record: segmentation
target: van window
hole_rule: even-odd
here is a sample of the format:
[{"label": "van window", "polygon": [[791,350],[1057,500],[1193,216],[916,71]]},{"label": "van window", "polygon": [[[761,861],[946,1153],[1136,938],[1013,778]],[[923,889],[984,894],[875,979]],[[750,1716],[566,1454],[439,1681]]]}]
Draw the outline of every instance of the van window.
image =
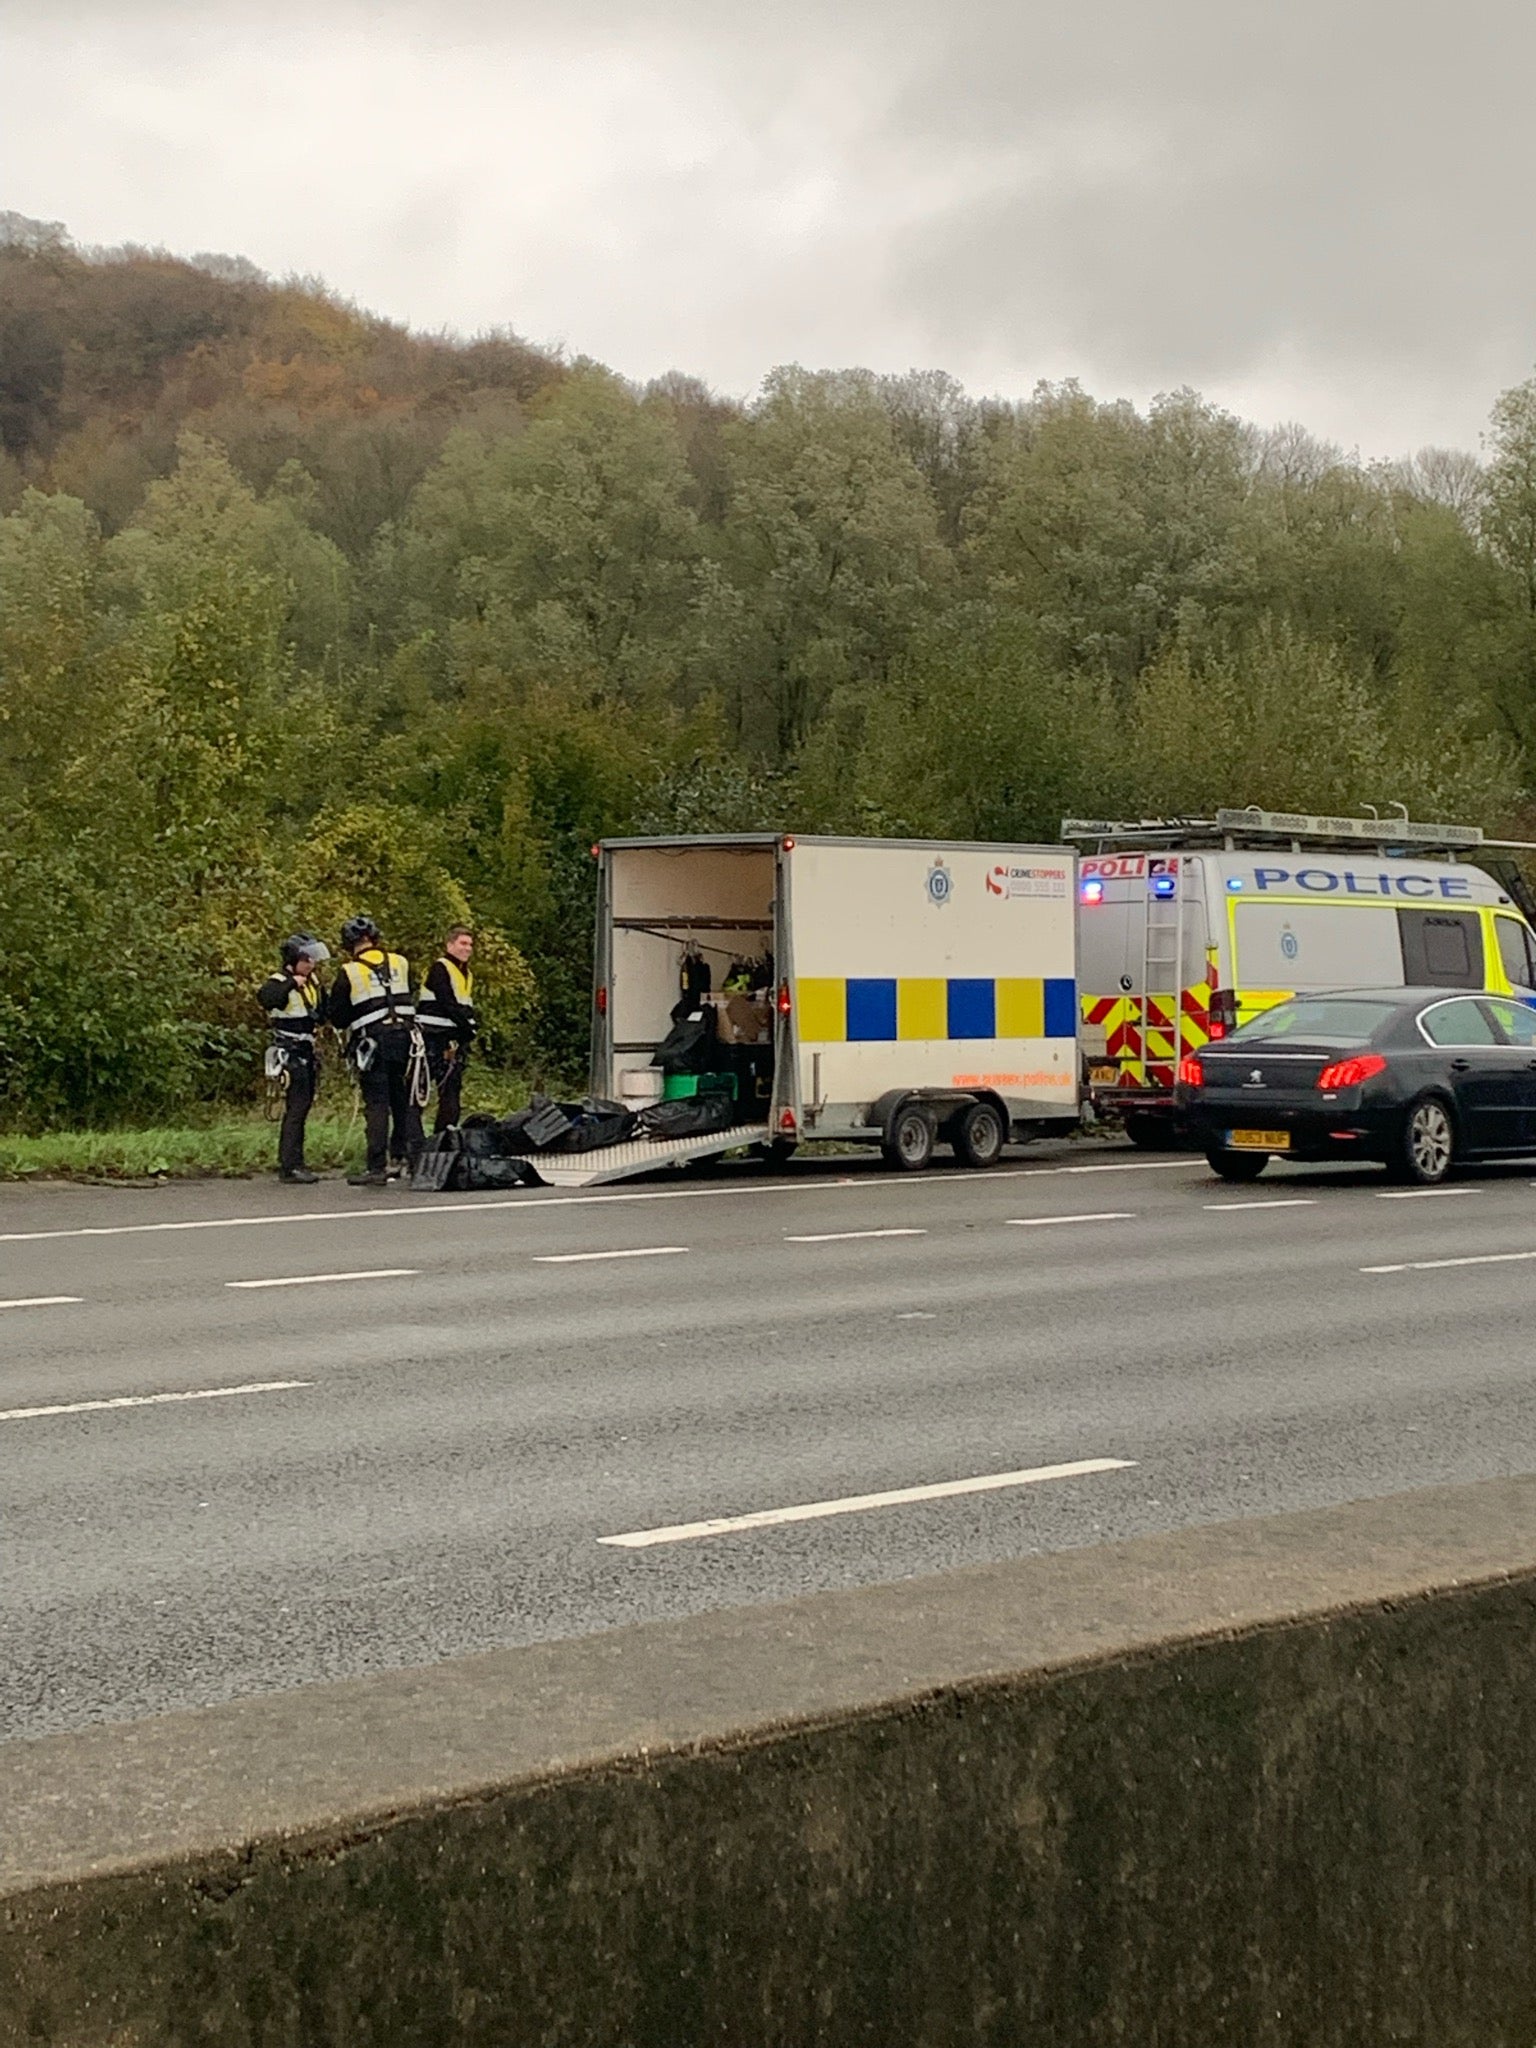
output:
[{"label": "van window", "polygon": [[1408,985],[1479,988],[1484,985],[1482,937],[1476,913],[1398,909],[1397,916],[1401,939],[1402,971]]},{"label": "van window", "polygon": [[1500,915],[1495,921],[1501,960],[1507,980],[1516,988],[1536,991],[1536,943],[1525,924],[1516,918]]},{"label": "van window", "polygon": [[1238,990],[1313,989],[1402,986],[1404,981],[1402,952],[1396,923],[1386,903],[1379,908],[1322,902],[1290,903],[1239,900],[1235,913],[1236,957],[1234,983]]}]

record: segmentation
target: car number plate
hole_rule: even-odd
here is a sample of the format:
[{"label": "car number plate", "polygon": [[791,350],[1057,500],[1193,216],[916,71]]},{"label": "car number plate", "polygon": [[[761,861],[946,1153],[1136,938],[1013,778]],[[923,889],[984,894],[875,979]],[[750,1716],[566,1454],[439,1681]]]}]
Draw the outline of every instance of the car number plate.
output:
[{"label": "car number plate", "polygon": [[1245,1129],[1233,1129],[1228,1134],[1228,1144],[1231,1149],[1244,1150],[1284,1151],[1290,1149],[1290,1132],[1284,1131]]},{"label": "car number plate", "polygon": [[1114,1064],[1090,1065],[1089,1079],[1093,1085],[1118,1085],[1120,1078],[1120,1068]]}]

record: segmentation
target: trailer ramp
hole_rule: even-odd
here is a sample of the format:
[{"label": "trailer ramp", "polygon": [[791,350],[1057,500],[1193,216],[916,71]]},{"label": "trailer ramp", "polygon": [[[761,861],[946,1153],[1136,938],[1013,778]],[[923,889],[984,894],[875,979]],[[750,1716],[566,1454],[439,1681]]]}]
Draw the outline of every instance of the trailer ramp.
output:
[{"label": "trailer ramp", "polygon": [[565,1157],[533,1157],[528,1162],[542,1184],[562,1188],[579,1188],[610,1182],[665,1168],[676,1167],[755,1144],[765,1144],[770,1139],[770,1126],[763,1122],[682,1139],[641,1139]]}]

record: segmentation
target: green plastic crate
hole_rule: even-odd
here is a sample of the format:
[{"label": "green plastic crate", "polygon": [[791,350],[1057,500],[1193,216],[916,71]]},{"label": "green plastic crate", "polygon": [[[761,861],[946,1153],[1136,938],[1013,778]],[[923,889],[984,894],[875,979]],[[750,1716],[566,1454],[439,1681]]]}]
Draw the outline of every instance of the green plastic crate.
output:
[{"label": "green plastic crate", "polygon": [[736,1076],[729,1074],[704,1074],[700,1075],[675,1075],[664,1077],[663,1100],[672,1100],[690,1098],[703,1094],[725,1094],[734,1099],[737,1094]]}]

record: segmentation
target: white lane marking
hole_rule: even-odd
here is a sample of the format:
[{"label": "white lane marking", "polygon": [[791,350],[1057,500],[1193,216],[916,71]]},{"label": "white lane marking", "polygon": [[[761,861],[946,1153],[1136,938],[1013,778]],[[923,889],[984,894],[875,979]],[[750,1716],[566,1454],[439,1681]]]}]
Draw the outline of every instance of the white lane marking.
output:
[{"label": "white lane marking", "polygon": [[1092,1459],[816,1502],[598,1538],[600,1544],[635,1549],[752,1529],[830,1517],[886,1507],[986,1492],[1130,1468],[1135,1461],[1112,1459]]},{"label": "white lane marking", "polygon": [[1482,1191],[1469,1187],[1428,1188],[1382,1191],[1376,1191],[1375,1198],[1392,1200],[1434,1198],[1476,1195]]},{"label": "white lane marking", "polygon": [[[562,1196],[535,1193],[477,1201],[402,1203],[340,1211],[297,1212],[263,1216],[203,1219],[0,1233],[0,1243],[36,1242],[131,1235],[315,1223],[368,1221],[516,1209],[534,1212],[553,1207],[677,1200],[743,1198],[802,1193],[844,1193],[847,1189],[914,1188],[911,1174],[816,1178],[751,1186],[702,1186],[678,1189],[663,1188]],[[974,1190],[1004,1180],[1097,1172],[1194,1169],[1194,1159],[1056,1167],[994,1168],[984,1175],[957,1173],[944,1176],[933,1185]]]},{"label": "white lane marking", "polygon": [[377,1280],[398,1277],[416,1277],[420,1269],[378,1269],[372,1270],[260,1279],[237,1280],[224,1283],[227,1288],[245,1290]]},{"label": "white lane marking", "polygon": [[900,1320],[934,1320],[938,1318],[935,1312],[922,1312],[899,1312],[895,1319]]},{"label": "white lane marking", "polygon": [[563,1264],[641,1258],[685,1254],[689,1248],[676,1246],[661,1246],[534,1256],[533,1262]]},{"label": "white lane marking", "polygon": [[1267,1209],[1280,1209],[1315,1205],[1315,1198],[1280,1198],[1268,1197],[1245,1201],[1228,1201],[1203,1204],[1204,1209],[1209,1212],[1221,1213]]},{"label": "white lane marking", "polygon": [[1529,1261],[1536,1258],[1536,1250],[1454,1257],[1369,1266],[1357,1269],[1364,1274],[1392,1274],[1410,1271],[1422,1271],[1500,1263]]},{"label": "white lane marking", "polygon": [[1102,1163],[1047,1169],[1036,1169],[1033,1171],[1072,1174],[1136,1171],[1169,1171],[1192,1167],[1196,1162],[1192,1160],[1174,1160],[1170,1161],[1137,1161]]},{"label": "white lane marking", "polygon": [[1098,1212],[1083,1214],[1005,1219],[1013,1227],[1046,1227],[1058,1225],[1092,1223],[1116,1220],[1134,1220],[1136,1212]]},{"label": "white lane marking", "polygon": [[295,1381],[276,1381],[252,1383],[222,1388],[160,1393],[151,1395],[108,1398],[0,1411],[0,1422],[91,1412],[220,1399],[308,1388],[316,1383]]},{"label": "white lane marking", "polygon": [[902,1227],[845,1231],[805,1235],[787,1235],[784,1241],[791,1244],[817,1244],[879,1238],[908,1237],[929,1234],[925,1228]]},{"label": "white lane marking", "polygon": [[64,1296],[43,1296],[0,1300],[0,1310],[21,1309],[55,1305],[73,1305],[82,1303],[84,1298]]}]

